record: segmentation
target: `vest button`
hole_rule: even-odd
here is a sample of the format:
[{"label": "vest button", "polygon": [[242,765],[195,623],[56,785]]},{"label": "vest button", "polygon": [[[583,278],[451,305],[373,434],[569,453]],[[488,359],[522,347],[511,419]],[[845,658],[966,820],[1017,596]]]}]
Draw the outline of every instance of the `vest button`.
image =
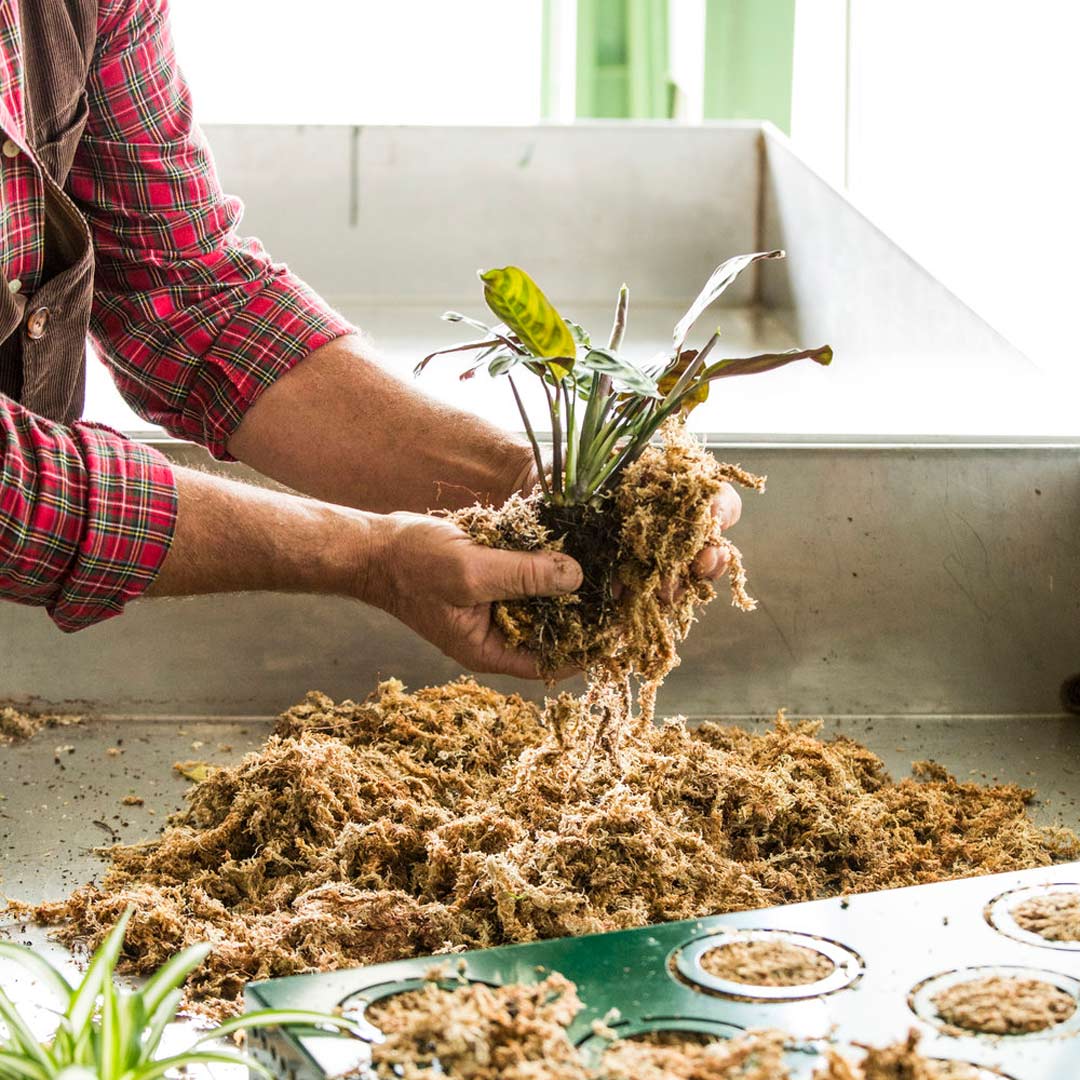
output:
[{"label": "vest button", "polygon": [[9,158],[14,158],[18,156],[20,152],[20,148],[18,146],[12,139],[6,139],[2,145],[2,151],[3,155]]},{"label": "vest button", "polygon": [[26,333],[28,338],[32,340],[39,340],[44,337],[45,331],[49,316],[49,309],[46,307],[40,307],[33,310],[27,319],[26,326]]},{"label": "vest button", "polygon": [[22,283],[20,279],[13,279],[8,282],[8,289],[13,294],[19,293],[22,287]]}]

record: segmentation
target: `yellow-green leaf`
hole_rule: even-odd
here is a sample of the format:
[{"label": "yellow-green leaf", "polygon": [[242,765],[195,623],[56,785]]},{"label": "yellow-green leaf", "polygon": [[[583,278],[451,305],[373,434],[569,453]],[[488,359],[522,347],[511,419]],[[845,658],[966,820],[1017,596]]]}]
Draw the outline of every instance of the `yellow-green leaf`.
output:
[{"label": "yellow-green leaf", "polygon": [[221,766],[214,766],[202,761],[186,761],[174,763],[173,769],[183,777],[195,783],[201,783],[208,779]]},{"label": "yellow-green leaf", "polygon": [[517,267],[510,266],[481,273],[485,298],[489,307],[518,337],[534,356],[550,360],[565,359],[566,364],[550,364],[556,378],[563,378],[572,366],[576,351],[576,344],[572,333],[565,321],[528,274]]},{"label": "yellow-green leaf", "polygon": [[[677,360],[667,369],[658,382],[659,392],[665,397],[674,389],[679,380],[688,370],[698,356],[699,349],[686,349],[681,352]],[[679,407],[684,417],[700,404],[707,400],[709,393],[709,385],[707,381],[698,383],[682,397]]]}]

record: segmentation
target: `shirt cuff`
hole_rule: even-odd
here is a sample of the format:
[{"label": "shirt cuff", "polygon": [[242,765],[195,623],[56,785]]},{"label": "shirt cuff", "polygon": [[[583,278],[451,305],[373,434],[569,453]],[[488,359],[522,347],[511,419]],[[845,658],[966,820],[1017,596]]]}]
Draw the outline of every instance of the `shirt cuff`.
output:
[{"label": "shirt cuff", "polygon": [[121,613],[127,603],[141,595],[156,577],[171,545],[177,512],[177,492],[171,465],[157,450],[129,440],[102,424],[76,423],[71,432],[80,447],[87,471],[88,491],[85,508],[85,524],[78,548],[60,591],[47,606],[48,613],[61,630],[71,633]]},{"label": "shirt cuff", "polygon": [[227,450],[228,442],[252,404],[274,382],[312,352],[338,337],[357,332],[356,328],[326,304],[305,282],[283,266],[232,318],[202,355],[200,371],[185,401],[184,412],[202,444],[219,460],[234,460]]}]

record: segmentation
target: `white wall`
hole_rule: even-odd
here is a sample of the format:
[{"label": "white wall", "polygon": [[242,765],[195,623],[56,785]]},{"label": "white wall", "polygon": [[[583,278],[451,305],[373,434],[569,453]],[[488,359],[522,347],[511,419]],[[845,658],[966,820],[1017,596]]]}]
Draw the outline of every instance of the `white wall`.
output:
[{"label": "white wall", "polygon": [[[1080,278],[1075,261],[1080,242],[1080,168],[1077,144],[1080,67],[1075,57],[1080,37],[1080,4],[1065,0],[800,0],[793,133],[796,143],[834,179],[847,179],[852,197],[922,263],[1042,366],[1071,380],[1080,368],[1080,351],[1071,315]],[[843,50],[837,51],[847,9],[851,66],[847,76],[848,116],[837,123],[836,65],[843,65]]]}]

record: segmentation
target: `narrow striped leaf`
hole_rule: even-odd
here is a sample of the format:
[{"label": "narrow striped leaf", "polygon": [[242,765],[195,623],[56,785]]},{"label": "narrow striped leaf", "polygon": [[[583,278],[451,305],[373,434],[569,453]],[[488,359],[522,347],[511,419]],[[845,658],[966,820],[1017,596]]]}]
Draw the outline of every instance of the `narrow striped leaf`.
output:
[{"label": "narrow striped leaf", "polygon": [[722,360],[708,366],[699,377],[706,381],[725,377],[760,373],[772,370],[801,359],[810,359],[823,366],[828,366],[833,360],[833,349],[826,345],[814,349],[800,350],[795,349],[780,353],[768,353],[747,357]]},{"label": "narrow striped leaf", "polygon": [[273,1076],[265,1067],[251,1057],[225,1051],[202,1051],[181,1054],[151,1062],[128,1074],[128,1080],[155,1080],[173,1069],[182,1069],[192,1065],[209,1064],[241,1065],[268,1078]]},{"label": "narrow striped leaf", "polygon": [[203,962],[212,949],[211,944],[201,943],[187,948],[173,956],[164,964],[158,968],[138,993],[147,1015],[152,1015],[157,1009],[160,1003],[176,988],[182,985],[190,974]]},{"label": "narrow striped leaf", "polygon": [[438,356],[479,349],[486,349],[498,346],[502,343],[501,339],[493,338],[480,341],[471,342],[434,351],[425,356],[415,367],[413,372],[414,376],[420,374],[432,359]]},{"label": "narrow striped leaf", "polygon": [[508,335],[509,327],[504,324],[499,324],[493,327],[473,318],[454,311],[447,311],[442,316],[443,320],[451,322],[462,322],[494,338],[498,339],[511,349],[515,349],[515,344]]},{"label": "narrow striped leaf", "polygon": [[14,1004],[4,991],[0,988],[0,1019],[7,1028],[9,1035],[9,1048],[18,1051],[29,1060],[48,1070],[52,1069],[52,1061],[46,1050],[40,1043],[19,1012]]},{"label": "narrow striped leaf", "polygon": [[657,382],[633,363],[612,350],[604,348],[593,348],[579,362],[582,367],[601,375],[608,375],[627,389],[641,396],[657,396],[658,392]]},{"label": "narrow striped leaf", "polygon": [[675,326],[673,336],[676,355],[681,351],[686,338],[693,326],[704,312],[734,281],[742,271],[759,260],[783,258],[785,254],[782,250],[767,251],[742,255],[727,260],[718,266],[684,316]]},{"label": "narrow striped leaf", "polygon": [[591,339],[589,333],[579,324],[568,319],[563,319],[569,329],[572,336],[576,343],[587,348],[591,348]]},{"label": "narrow striped leaf", "polygon": [[312,1027],[333,1026],[343,1030],[351,1030],[354,1026],[351,1021],[342,1016],[337,1016],[310,1010],[264,1009],[247,1013],[224,1022],[215,1028],[200,1035],[193,1045],[197,1045],[239,1031],[259,1027],[306,1025]]},{"label": "narrow striped leaf", "polygon": [[120,1023],[117,994],[112,978],[105,979],[102,988],[102,997],[100,1011],[100,1027],[97,1040],[98,1054],[98,1073],[102,1080],[110,1080],[119,1075],[122,1056]]},{"label": "narrow striped leaf", "polygon": [[111,981],[123,944],[124,934],[135,907],[129,906],[94,954],[82,982],[73,995],[67,1014],[73,1036],[78,1040],[93,1016],[99,994],[106,980]]},{"label": "narrow striped leaf", "polygon": [[513,330],[522,343],[534,356],[551,361],[561,361],[550,365],[560,380],[572,368],[576,350],[574,337],[565,321],[529,275],[518,267],[510,266],[479,273],[484,286],[485,300],[492,311]]},{"label": "narrow striped leaf", "polygon": [[18,1054],[0,1050],[0,1075],[23,1078],[27,1080],[49,1080],[50,1073],[38,1063]]},{"label": "narrow striped leaf", "polygon": [[183,989],[177,988],[166,994],[159,1002],[157,1007],[145,1024],[138,1064],[142,1064],[152,1059],[156,1053],[165,1029],[176,1017],[176,1013],[183,996]]},{"label": "narrow striped leaf", "polygon": [[0,941],[0,959],[7,958],[17,963],[48,987],[66,1005],[70,998],[73,989],[58,969],[28,947],[12,942]]},{"label": "narrow striped leaf", "polygon": [[494,378],[507,373],[525,358],[522,354],[500,351],[492,357],[488,365],[488,374]]}]

